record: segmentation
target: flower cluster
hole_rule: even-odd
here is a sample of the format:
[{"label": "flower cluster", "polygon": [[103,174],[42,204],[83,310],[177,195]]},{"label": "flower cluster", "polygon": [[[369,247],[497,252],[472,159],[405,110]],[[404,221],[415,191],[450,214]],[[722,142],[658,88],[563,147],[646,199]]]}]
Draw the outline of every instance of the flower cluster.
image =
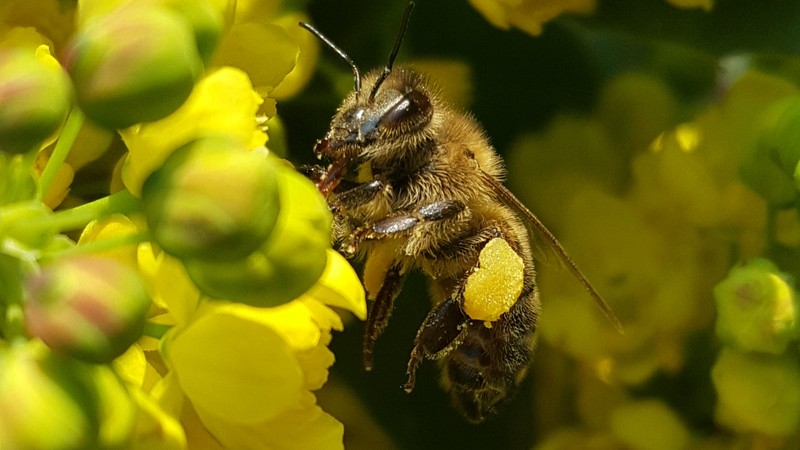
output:
[{"label": "flower cluster", "polygon": [[[796,262],[787,262],[784,269],[764,257],[781,252],[795,259],[798,252],[797,172],[800,143],[797,139],[797,87],[750,64],[718,98],[688,122],[682,122],[680,102],[665,83],[652,75],[631,72],[618,75],[606,84],[591,115],[563,114],[555,118],[547,130],[521,137],[509,158],[509,167],[527,167],[525,174],[510,170],[510,184],[554,226],[560,239],[619,316],[626,332],[618,335],[575,280],[546,266],[542,270],[543,317],[540,330],[546,343],[571,355],[578,363],[576,411],[582,423],[566,427],[555,419],[553,432],[540,448],[574,448],[601,441],[603,448],[688,448],[693,445],[728,446],[752,441],[791,448],[800,428],[800,379],[798,302],[791,277],[782,270],[797,270]],[[664,391],[665,381],[693,377],[703,367],[712,387],[692,378],[694,395],[714,398],[716,429],[692,430],[687,405],[675,402],[688,391]],[[536,393],[549,401],[570,387],[563,382],[543,385]],[[559,363],[540,358],[535,367]],[[538,181],[536,189],[525,181],[534,178]],[[707,438],[692,437],[698,432],[707,434]]]},{"label": "flower cluster", "polygon": [[[276,115],[276,100],[296,93],[308,79],[316,59],[317,43],[296,26],[302,15],[281,10],[280,2],[103,0],[74,2],[13,0],[0,5],[0,406],[0,447],[26,449],[129,448],[342,448],[343,425],[319,407],[313,392],[324,386],[335,357],[328,348],[334,330],[343,330],[342,310],[364,319],[366,308],[362,285],[346,261],[330,248],[330,211],[315,186],[272,152],[267,122]],[[103,174],[104,187],[90,191],[76,180],[80,171],[89,167]]]},{"label": "flower cluster", "polygon": [[[588,14],[593,12],[597,5],[597,0],[469,0],[470,4],[483,15],[486,20],[495,26],[504,29],[515,27],[534,36],[542,34],[544,24],[564,14]],[[688,9],[702,8],[709,11],[713,6],[714,0],[664,0],[676,7]]]}]

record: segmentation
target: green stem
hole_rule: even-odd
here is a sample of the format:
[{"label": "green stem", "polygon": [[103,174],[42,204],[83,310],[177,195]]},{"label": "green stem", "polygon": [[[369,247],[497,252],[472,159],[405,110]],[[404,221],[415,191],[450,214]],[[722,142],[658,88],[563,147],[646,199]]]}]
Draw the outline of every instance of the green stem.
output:
[{"label": "green stem", "polygon": [[161,339],[165,333],[173,327],[171,325],[159,324],[147,321],[144,326],[143,335],[151,337],[157,339]]},{"label": "green stem", "polygon": [[99,240],[69,248],[50,252],[46,252],[41,255],[40,260],[49,260],[56,259],[68,256],[84,255],[102,252],[136,244],[149,240],[149,234],[146,232],[125,235],[112,238]]},{"label": "green stem", "polygon": [[47,220],[46,226],[52,227],[54,232],[60,232],[70,230],[74,230],[82,228],[93,220],[108,216],[114,214],[126,214],[138,210],[139,206],[139,199],[135,197],[127,190],[123,190],[111,195],[77,207],[69,209],[54,212]]},{"label": "green stem", "polygon": [[59,169],[65,160],[73,145],[84,121],[84,117],[80,109],[74,108],[70,113],[62,129],[61,133],[53,151],[45,167],[40,176],[37,194],[37,199],[42,200],[49,190],[54,180]]}]

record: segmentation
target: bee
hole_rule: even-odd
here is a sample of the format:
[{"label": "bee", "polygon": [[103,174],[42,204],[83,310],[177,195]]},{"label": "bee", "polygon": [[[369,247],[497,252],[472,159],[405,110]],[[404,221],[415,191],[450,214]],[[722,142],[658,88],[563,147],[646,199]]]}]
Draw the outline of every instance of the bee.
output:
[{"label": "bee", "polygon": [[[372,370],[374,343],[387,325],[395,302],[409,271],[418,267],[430,280],[433,307],[418,330],[410,357],[404,389],[410,393],[414,389],[416,369],[426,359],[437,360],[442,372],[442,383],[456,409],[470,422],[479,423],[496,412],[498,406],[508,399],[524,379],[534,351],[540,306],[532,247],[554,254],[588,291],[614,325],[621,330],[618,320],[550,231],[501,183],[504,173],[503,163],[480,126],[472,117],[451,107],[433,88],[425,76],[410,69],[393,67],[414,3],[408,5],[387,65],[362,77],[356,65],[343,51],[310,24],[300,23],[348,63],[354,72],[355,86],[336,111],[327,134],[313,147],[317,158],[329,161],[328,165],[305,166],[301,169],[326,197],[334,216],[333,235],[345,255],[366,258],[364,273],[365,289],[372,302],[365,327],[363,354],[365,370]],[[472,317],[465,304],[469,281],[481,269],[482,253],[490,242],[500,240],[508,246],[523,268],[511,276],[519,284],[509,307],[493,321]],[[484,293],[488,298],[492,292],[477,292],[478,303]]]}]

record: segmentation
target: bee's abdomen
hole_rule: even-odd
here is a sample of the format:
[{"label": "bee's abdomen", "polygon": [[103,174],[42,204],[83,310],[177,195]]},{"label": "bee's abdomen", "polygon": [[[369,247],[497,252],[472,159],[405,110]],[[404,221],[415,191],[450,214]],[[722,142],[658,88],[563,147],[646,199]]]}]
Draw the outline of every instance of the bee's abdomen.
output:
[{"label": "bee's abdomen", "polygon": [[534,287],[525,290],[513,307],[488,329],[483,322],[475,322],[471,324],[466,339],[443,360],[442,365],[445,386],[450,392],[451,399],[455,406],[468,420],[477,423],[493,413],[496,407],[512,395],[525,376],[533,353],[538,306],[537,294]]}]

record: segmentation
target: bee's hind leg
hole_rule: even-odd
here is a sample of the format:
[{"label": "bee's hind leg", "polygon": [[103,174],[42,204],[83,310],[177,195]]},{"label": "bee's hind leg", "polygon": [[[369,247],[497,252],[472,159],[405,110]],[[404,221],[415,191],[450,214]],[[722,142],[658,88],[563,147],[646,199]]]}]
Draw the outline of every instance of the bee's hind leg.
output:
[{"label": "bee's hind leg", "polygon": [[410,393],[414,389],[416,372],[419,365],[425,358],[432,359],[438,359],[445,356],[452,350],[460,345],[466,335],[470,320],[461,307],[459,296],[447,299],[431,310],[418,331],[407,369],[408,379],[404,386],[405,391]]}]

